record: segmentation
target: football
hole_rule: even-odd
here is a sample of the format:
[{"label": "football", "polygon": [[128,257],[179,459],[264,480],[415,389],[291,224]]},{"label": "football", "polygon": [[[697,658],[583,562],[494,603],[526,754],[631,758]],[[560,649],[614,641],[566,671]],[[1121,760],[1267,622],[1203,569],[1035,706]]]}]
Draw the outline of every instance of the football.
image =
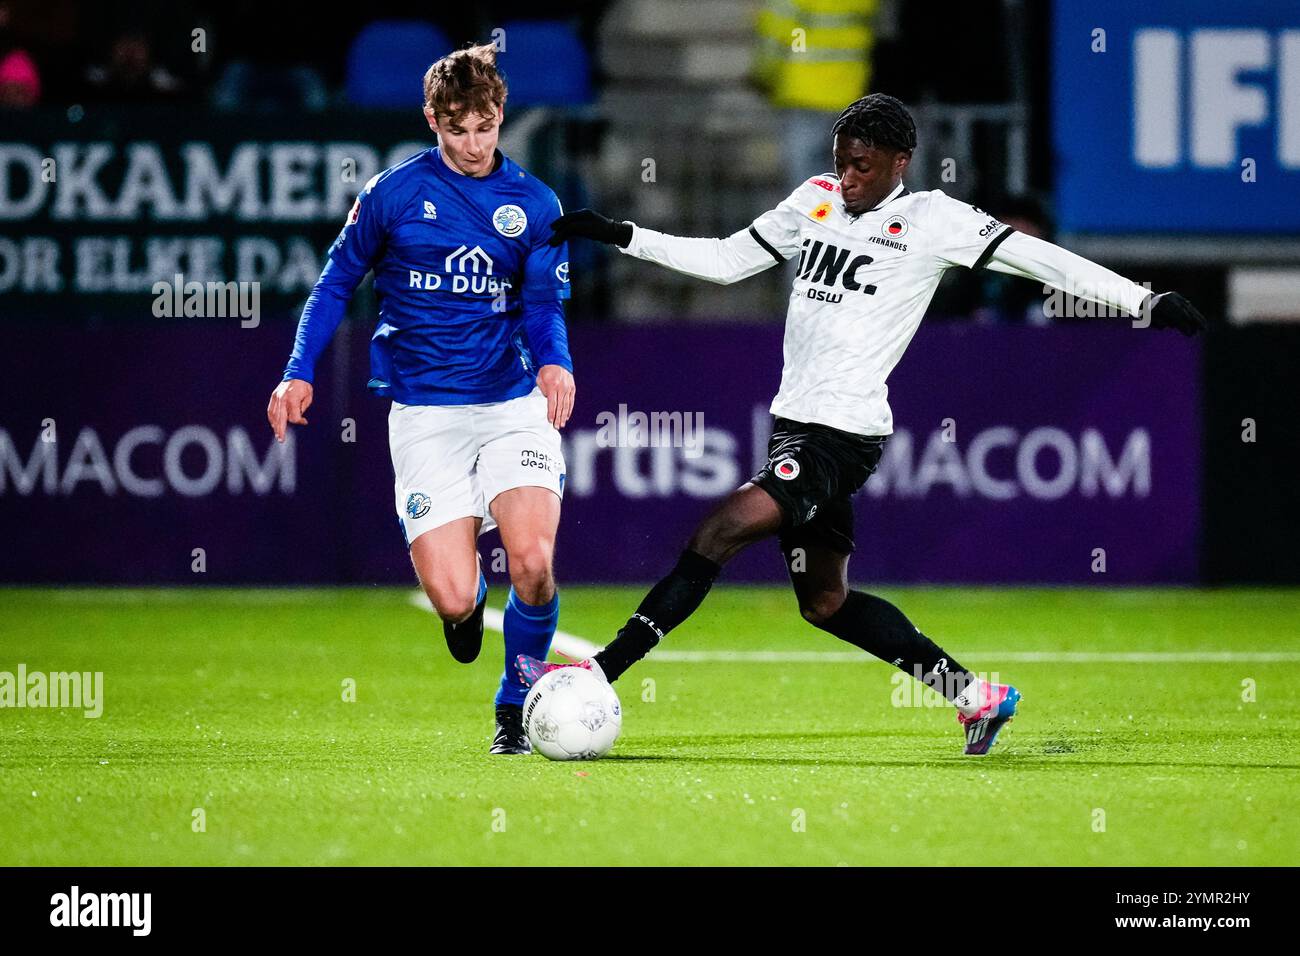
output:
[{"label": "football", "polygon": [[587,760],[599,758],[610,751],[621,732],[621,704],[612,687],[587,670],[575,667],[566,667],[549,672],[536,682],[526,697],[523,709],[524,728],[534,750],[553,760]]}]

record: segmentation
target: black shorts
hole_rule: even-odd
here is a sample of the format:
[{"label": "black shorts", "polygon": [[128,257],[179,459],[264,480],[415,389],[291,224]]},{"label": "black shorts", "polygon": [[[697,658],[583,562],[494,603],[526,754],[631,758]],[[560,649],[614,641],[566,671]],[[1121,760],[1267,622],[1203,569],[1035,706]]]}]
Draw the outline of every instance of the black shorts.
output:
[{"label": "black shorts", "polygon": [[782,508],[781,545],[784,552],[803,544],[822,545],[842,554],[851,554],[855,549],[853,511],[850,497],[861,488],[878,465],[887,436],[861,436],[823,425],[797,422],[778,417],[769,441],[767,465],[750,481],[766,491]]}]

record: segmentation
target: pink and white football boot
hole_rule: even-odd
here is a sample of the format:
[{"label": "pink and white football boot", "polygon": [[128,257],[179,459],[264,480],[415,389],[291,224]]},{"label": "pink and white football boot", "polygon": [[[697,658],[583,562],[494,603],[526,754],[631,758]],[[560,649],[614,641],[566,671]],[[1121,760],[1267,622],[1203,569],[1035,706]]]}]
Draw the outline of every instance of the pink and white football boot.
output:
[{"label": "pink and white football boot", "polygon": [[[980,700],[969,702],[976,708],[970,716],[959,710],[957,716],[958,721],[965,731],[966,741],[964,753],[968,755],[986,755],[994,744],[999,732],[1016,714],[1021,695],[1014,686],[979,681]],[[955,701],[959,707],[967,702],[964,694]]]},{"label": "pink and white football boot", "polygon": [[516,659],[515,664],[521,682],[531,688],[545,674],[557,669],[575,667],[587,670],[594,674],[602,681],[608,682],[600,666],[592,658],[570,663],[549,663],[525,654],[519,654]]}]

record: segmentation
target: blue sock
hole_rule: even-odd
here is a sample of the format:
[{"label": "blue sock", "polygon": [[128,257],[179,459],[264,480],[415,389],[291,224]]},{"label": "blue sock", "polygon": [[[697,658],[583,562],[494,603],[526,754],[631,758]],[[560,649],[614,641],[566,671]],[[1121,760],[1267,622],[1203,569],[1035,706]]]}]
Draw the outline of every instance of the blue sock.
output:
[{"label": "blue sock", "polygon": [[534,606],[524,603],[512,586],[504,614],[505,668],[495,700],[496,704],[522,705],[529,689],[520,682],[515,666],[517,654],[525,654],[543,661],[546,657],[558,622],[559,606],[558,591],[546,605]]}]

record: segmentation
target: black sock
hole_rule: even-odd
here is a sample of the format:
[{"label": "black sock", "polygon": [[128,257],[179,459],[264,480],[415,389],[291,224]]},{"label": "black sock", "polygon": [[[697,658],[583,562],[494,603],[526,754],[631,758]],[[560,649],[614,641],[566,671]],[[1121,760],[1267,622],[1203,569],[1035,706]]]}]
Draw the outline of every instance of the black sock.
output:
[{"label": "black sock", "polygon": [[858,591],[850,591],[843,605],[818,627],[905,671],[940,692],[951,701],[963,692],[974,676],[918,630],[898,608],[881,598]]},{"label": "black sock", "polygon": [[666,634],[685,620],[698,608],[721,570],[721,565],[689,549],[683,552],[672,572],[656,584],[642,601],[636,612],[609,645],[594,656],[609,681],[613,682],[634,663],[644,657]]}]

